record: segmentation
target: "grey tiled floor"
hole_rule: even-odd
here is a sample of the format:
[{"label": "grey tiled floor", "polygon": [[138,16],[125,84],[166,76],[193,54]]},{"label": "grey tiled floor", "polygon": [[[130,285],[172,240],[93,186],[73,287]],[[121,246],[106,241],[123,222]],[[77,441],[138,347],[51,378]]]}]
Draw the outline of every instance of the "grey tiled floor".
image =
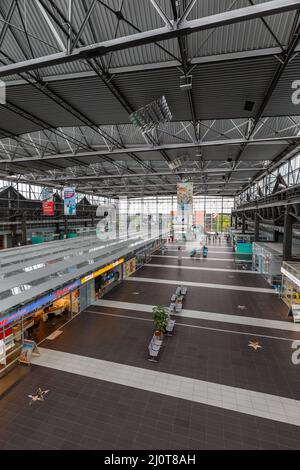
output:
[{"label": "grey tiled floor", "polygon": [[[212,407],[114,384],[46,368],[32,366],[30,374],[16,387],[10,392],[10,398],[0,402],[0,416],[2,425],[0,429],[0,449],[231,449],[295,449],[299,447],[300,435],[300,428],[293,426]],[[39,403],[29,406],[26,395],[41,384],[50,391],[45,403]]]},{"label": "grey tiled floor", "polygon": [[[24,369],[14,372],[15,379],[0,397],[0,449],[247,449],[300,449],[300,427],[269,419],[165,395],[64,371],[33,365],[23,373]],[[42,347],[154,371],[270,394],[279,397],[299,399],[300,393],[299,369],[291,365],[289,343],[286,338],[299,338],[299,333],[191,318],[178,319],[178,323],[224,329],[233,329],[231,333],[177,325],[174,336],[166,339],[159,363],[154,364],[147,361],[147,345],[153,331],[152,323],[145,321],[150,315],[144,312],[92,306],[89,310],[136,317],[131,319],[84,312],[63,328],[63,334],[53,341],[44,341]],[[244,315],[237,305],[247,305],[246,316],[286,321],[287,309],[277,297],[271,294],[207,289],[200,287],[189,287],[184,308],[235,315]],[[107,299],[144,304],[168,304],[175,286],[130,281],[123,283],[108,294]],[[233,331],[279,336],[284,339],[258,338],[263,346],[263,350],[255,351],[247,347],[248,338]],[[51,390],[43,402],[30,405],[28,395],[40,387]],[[148,274],[168,279],[171,270],[147,267],[136,276],[152,277]],[[231,249],[221,248],[229,254],[209,253],[213,257],[227,257],[229,265],[233,266]],[[199,282],[213,282],[213,273],[196,273]],[[247,285],[255,280],[256,275],[236,274]],[[224,267],[225,261],[211,261],[210,267]],[[225,285],[228,273],[218,273],[218,279]],[[187,281],[187,269],[175,278]],[[170,258],[167,263],[173,264],[178,261]],[[256,282],[265,287],[263,279]],[[184,260],[189,266],[194,261]]]}]

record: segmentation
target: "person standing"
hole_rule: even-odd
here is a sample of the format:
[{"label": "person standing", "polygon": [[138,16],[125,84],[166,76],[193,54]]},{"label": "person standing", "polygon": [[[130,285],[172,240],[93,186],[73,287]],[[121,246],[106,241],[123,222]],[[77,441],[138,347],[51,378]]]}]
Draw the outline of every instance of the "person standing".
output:
[{"label": "person standing", "polygon": [[182,250],[181,246],[178,246],[178,260],[181,261],[182,259]]},{"label": "person standing", "polygon": [[208,250],[208,249],[204,244],[203,249],[203,258],[207,258]]}]

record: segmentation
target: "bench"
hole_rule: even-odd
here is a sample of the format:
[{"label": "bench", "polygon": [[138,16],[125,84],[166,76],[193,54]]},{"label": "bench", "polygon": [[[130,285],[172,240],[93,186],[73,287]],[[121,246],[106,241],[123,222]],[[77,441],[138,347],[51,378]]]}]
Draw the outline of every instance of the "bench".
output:
[{"label": "bench", "polygon": [[181,288],[182,287],[178,286],[175,293],[176,296],[179,296],[181,292]]},{"label": "bench", "polygon": [[187,287],[183,286],[181,286],[181,295],[184,296],[186,295],[187,291]]},{"label": "bench", "polygon": [[176,302],[171,302],[169,306],[169,310],[170,314],[172,312],[174,312],[176,304],[174,303]]},{"label": "bench", "polygon": [[175,324],[175,320],[173,320],[169,318],[168,321],[168,323],[166,327],[166,333],[168,336],[172,336],[172,334]]},{"label": "bench", "polygon": [[148,347],[149,355],[150,357],[147,359],[152,362],[157,362],[157,359],[156,359],[159,353],[163,341],[154,335],[151,340]]}]

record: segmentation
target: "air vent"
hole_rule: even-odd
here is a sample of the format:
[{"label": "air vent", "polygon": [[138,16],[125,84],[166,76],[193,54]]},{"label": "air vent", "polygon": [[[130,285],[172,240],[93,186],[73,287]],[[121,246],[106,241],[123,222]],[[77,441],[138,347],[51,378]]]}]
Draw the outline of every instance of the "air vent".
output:
[{"label": "air vent", "polygon": [[246,111],[252,111],[254,106],[255,102],[246,100],[245,102],[244,109]]}]

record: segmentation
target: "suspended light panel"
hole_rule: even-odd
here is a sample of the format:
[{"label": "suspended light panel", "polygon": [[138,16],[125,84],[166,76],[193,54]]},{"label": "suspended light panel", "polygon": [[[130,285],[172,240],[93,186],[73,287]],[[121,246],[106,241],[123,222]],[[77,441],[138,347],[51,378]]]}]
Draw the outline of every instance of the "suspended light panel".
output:
[{"label": "suspended light panel", "polygon": [[168,106],[165,96],[163,96],[156,100],[141,108],[129,115],[129,118],[132,124],[139,128],[140,131],[144,133],[152,130],[158,127],[160,124],[171,121],[172,115]]}]

